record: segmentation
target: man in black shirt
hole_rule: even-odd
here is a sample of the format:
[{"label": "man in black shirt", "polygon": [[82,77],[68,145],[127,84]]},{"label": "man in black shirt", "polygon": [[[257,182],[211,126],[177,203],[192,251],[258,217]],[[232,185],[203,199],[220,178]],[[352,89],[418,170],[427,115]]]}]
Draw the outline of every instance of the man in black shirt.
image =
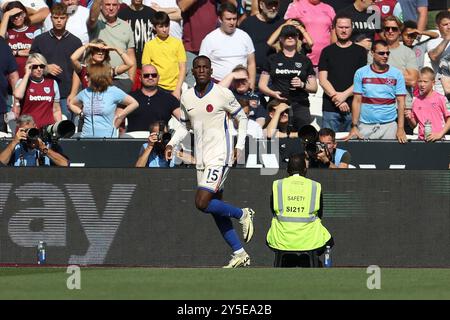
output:
[{"label": "man in black shirt", "polygon": [[138,131],[147,131],[151,123],[161,121],[168,123],[172,115],[179,121],[180,115],[180,102],[171,94],[159,88],[158,87],[159,75],[156,68],[152,65],[142,65],[141,81],[142,85],[141,89],[129,94],[138,101],[139,107],[127,116],[128,121],[127,132]]},{"label": "man in black shirt", "polygon": [[131,4],[129,6],[123,7],[119,10],[118,16],[121,20],[127,21],[133,31],[135,43],[136,63],[137,67],[134,84],[132,90],[137,90],[140,86],[141,69],[142,65],[141,61],[142,59],[142,55],[145,43],[153,39],[154,35],[151,20],[156,12],[155,10],[147,6],[143,5],[143,0],[131,0]]},{"label": "man in black shirt", "polygon": [[365,34],[369,36],[373,42],[376,32],[381,32],[381,17],[377,10],[369,7],[375,4],[375,0],[355,0],[353,4],[345,8],[338,12],[344,14],[348,16],[352,19],[352,23],[353,29],[352,40],[360,34]]},{"label": "man in black shirt", "polygon": [[345,131],[350,131],[351,127],[351,109],[353,97],[353,80],[355,72],[361,67],[367,64],[367,53],[364,48],[354,43],[350,40],[352,32],[352,21],[350,17],[340,12],[335,18],[333,22],[333,28],[336,32],[337,42],[328,46],[322,50],[319,62],[319,81],[324,91],[322,108],[323,112],[323,123],[322,127],[330,128],[336,132]]},{"label": "man in black shirt", "polygon": [[[269,56],[263,68],[259,83],[259,90],[272,99],[276,99],[286,102],[291,106],[292,114],[293,126],[296,131],[303,126],[311,123],[312,121],[309,108],[310,104],[308,99],[309,93],[315,93],[317,90],[317,83],[313,66],[311,60],[304,55],[297,52],[297,44],[299,40],[299,32],[297,28],[291,25],[287,25],[282,28],[280,35],[280,43],[282,50],[278,53]],[[271,85],[269,88],[269,81],[271,81]]]},{"label": "man in black shirt", "polygon": [[268,45],[267,41],[274,31],[284,22],[278,14],[279,0],[259,0],[259,13],[253,16],[247,17],[239,27],[244,31],[248,33],[252,40],[255,48],[255,53],[257,76],[257,79],[261,73],[262,68],[267,56],[276,52],[275,50]]}]

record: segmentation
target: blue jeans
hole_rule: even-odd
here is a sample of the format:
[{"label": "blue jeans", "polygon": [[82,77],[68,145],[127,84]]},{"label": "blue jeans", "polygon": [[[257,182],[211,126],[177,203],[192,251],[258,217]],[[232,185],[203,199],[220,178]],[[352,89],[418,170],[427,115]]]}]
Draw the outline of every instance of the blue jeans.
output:
[{"label": "blue jeans", "polygon": [[323,111],[323,122],[322,127],[325,128],[329,128],[336,132],[348,132],[351,130],[351,126],[352,118],[351,113],[346,113],[344,114],[335,112],[331,112]]}]

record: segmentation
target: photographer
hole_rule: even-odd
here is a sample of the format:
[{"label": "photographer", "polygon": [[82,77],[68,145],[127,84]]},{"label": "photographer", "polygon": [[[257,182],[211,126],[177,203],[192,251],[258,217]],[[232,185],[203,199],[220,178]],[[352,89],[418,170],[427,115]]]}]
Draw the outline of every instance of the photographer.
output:
[{"label": "photographer", "polygon": [[36,125],[32,116],[28,115],[22,115],[17,120],[17,124],[18,130],[13,140],[0,154],[0,161],[3,165],[18,166],[49,166],[53,165],[58,166],[68,166],[69,162],[66,158],[52,148],[51,143],[44,143],[39,136],[39,132],[36,128]]},{"label": "photographer", "polygon": [[348,168],[349,164],[351,160],[351,156],[349,152],[343,149],[337,148],[337,144],[335,138],[336,134],[332,129],[328,128],[322,128],[319,132],[319,142],[326,147],[317,154],[317,160],[318,160],[325,165],[328,165],[329,168]]},{"label": "photographer", "polygon": [[169,163],[165,158],[164,152],[166,144],[170,141],[171,136],[166,125],[164,121],[159,122],[154,122],[150,124],[150,134],[148,138],[148,142],[143,144],[141,148],[139,157],[134,167],[155,167],[159,168],[174,167],[174,162],[173,158]]}]

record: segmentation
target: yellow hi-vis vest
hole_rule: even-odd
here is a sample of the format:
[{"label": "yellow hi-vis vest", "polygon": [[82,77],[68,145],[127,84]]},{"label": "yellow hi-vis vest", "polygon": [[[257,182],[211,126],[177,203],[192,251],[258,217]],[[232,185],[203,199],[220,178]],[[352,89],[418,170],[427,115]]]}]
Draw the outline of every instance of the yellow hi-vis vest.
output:
[{"label": "yellow hi-vis vest", "polygon": [[316,249],[322,247],[331,237],[330,233],[322,224],[320,219],[317,215],[320,205],[321,184],[299,175],[295,175],[283,179],[274,181],[273,184],[273,207],[275,213],[266,239],[269,246],[275,249],[287,251],[306,251]]}]

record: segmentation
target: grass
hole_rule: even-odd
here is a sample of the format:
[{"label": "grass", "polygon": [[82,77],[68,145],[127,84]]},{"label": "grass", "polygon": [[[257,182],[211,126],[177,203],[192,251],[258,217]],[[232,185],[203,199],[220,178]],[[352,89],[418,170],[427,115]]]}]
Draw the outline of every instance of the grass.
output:
[{"label": "grass", "polygon": [[450,299],[450,269],[397,269],[389,268],[381,269],[381,290],[369,290],[366,285],[369,275],[364,268],[300,269],[288,269],[256,268],[229,270],[202,268],[190,269],[128,268],[81,268],[81,290],[69,290],[66,285],[69,275],[64,268],[0,268],[0,299],[114,299],[209,300],[248,299],[265,300],[329,299]]}]

